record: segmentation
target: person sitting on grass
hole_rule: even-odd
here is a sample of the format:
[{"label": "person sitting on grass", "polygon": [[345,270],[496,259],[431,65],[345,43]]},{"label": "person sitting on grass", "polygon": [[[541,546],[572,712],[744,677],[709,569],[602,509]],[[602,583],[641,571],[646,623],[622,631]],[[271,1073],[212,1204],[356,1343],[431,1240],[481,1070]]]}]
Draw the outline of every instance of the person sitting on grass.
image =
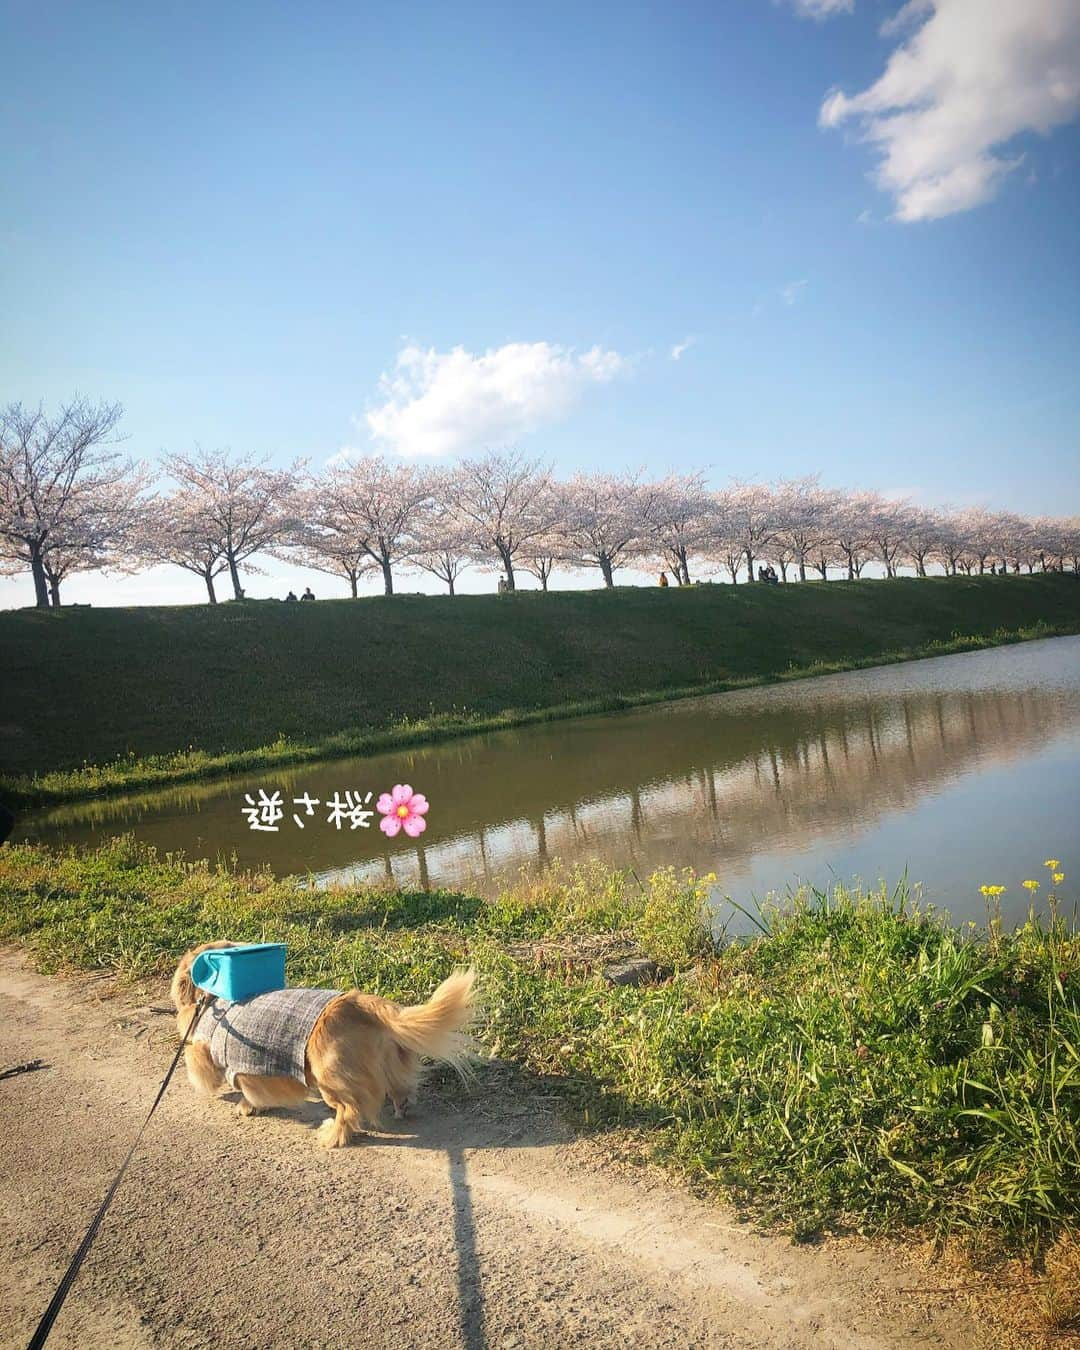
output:
[{"label": "person sitting on grass", "polygon": [[316,598],[309,585],[305,590],[301,598],[301,602],[314,601]]},{"label": "person sitting on grass", "polygon": [[296,595],[291,589],[285,598],[286,602],[297,602],[298,597]]},{"label": "person sitting on grass", "polygon": [[669,584],[666,572],[662,570],[659,576],[659,581],[658,583],[660,587],[667,587]]}]

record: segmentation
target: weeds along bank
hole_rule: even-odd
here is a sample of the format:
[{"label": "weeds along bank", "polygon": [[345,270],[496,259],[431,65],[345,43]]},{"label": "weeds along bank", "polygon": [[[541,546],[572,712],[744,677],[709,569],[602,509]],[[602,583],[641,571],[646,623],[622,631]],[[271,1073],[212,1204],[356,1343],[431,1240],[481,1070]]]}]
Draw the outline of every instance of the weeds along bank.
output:
[{"label": "weeds along bank", "polygon": [[1080,577],[1055,575],[879,580],[763,586],[755,585],[447,597],[399,596],[293,605],[266,602],[178,608],[31,610],[0,614],[0,686],[7,712],[0,727],[0,796],[27,805],[347,754],[362,754],[537,720],[612,710],[650,701],[1080,630]]},{"label": "weeds along bank", "polygon": [[[347,889],[316,893],[301,881],[182,863],[122,837],[97,851],[58,853],[26,844],[0,851],[0,940],[22,942],[42,969],[89,968],[167,979],[179,953],[194,942],[220,937],[287,942],[291,983],[355,986],[404,1001],[421,1001],[456,964],[476,963],[483,992],[479,1037],[487,1052],[514,1063],[523,1079],[549,1074],[578,1122],[592,1129],[630,1126],[641,1150],[799,1236],[849,1224],[867,1233],[906,1228],[973,1236],[981,1246],[1035,1256],[1080,1219],[1080,937],[1061,919],[1003,934],[995,926],[957,928],[896,894],[806,896],[786,915],[765,913],[755,941],[716,945],[700,918],[708,880],[668,870],[645,882],[593,866],[526,881],[491,902],[456,894]],[[615,986],[600,973],[604,960],[629,949],[648,954],[662,967],[659,983]]]}]

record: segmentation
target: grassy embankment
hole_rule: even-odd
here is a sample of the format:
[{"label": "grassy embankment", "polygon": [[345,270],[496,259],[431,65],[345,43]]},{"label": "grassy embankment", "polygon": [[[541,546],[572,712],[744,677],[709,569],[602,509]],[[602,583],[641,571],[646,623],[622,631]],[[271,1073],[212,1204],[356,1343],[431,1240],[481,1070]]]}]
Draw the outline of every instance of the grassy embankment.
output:
[{"label": "grassy embankment", "polygon": [[448,597],[396,596],[298,606],[271,602],[169,608],[29,610],[0,614],[0,690],[6,714],[0,721],[0,795],[18,804],[38,804],[347,754],[361,754],[528,722],[613,710],[648,702],[1080,630],[1080,578],[1053,575],[852,582],[769,587],[758,585]]},{"label": "grassy embankment", "polygon": [[[629,1125],[634,1146],[799,1236],[846,1224],[867,1232],[914,1230],[970,1234],[981,1249],[1060,1257],[1080,1214],[1080,938],[1061,919],[1002,935],[996,924],[958,929],[896,895],[810,897],[785,915],[764,913],[756,940],[717,945],[700,922],[705,880],[664,870],[647,881],[590,867],[523,883],[492,903],[456,894],[344,889],[314,893],[301,882],[160,858],[127,837],[90,853],[56,853],[29,844],[0,851],[0,940],[22,941],[43,968],[107,968],[130,976],[167,975],[179,952],[199,940],[221,937],[288,942],[291,982],[360,987],[407,1001],[421,1000],[457,963],[473,962],[481,972],[484,1005],[479,1035],[490,1051],[517,1066],[523,1092],[535,1075],[559,1089],[579,1121],[596,1130]],[[615,987],[598,973],[597,959],[621,946],[646,952],[674,973],[661,984]],[[1080,1318],[1080,1300],[1050,1286],[1051,1322]],[[1054,883],[1040,867],[1044,893]]]}]

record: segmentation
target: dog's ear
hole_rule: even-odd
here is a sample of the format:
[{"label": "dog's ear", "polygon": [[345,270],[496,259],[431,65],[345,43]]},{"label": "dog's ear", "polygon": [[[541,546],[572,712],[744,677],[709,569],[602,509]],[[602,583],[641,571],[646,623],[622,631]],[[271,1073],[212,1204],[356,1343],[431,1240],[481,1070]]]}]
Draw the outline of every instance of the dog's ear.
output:
[{"label": "dog's ear", "polygon": [[220,940],[201,944],[187,951],[181,959],[172,979],[170,987],[170,996],[177,1011],[193,1006],[196,1001],[196,989],[190,974],[194,958],[203,951],[230,947],[238,945],[232,941]]},{"label": "dog's ear", "polygon": [[195,951],[191,950],[182,957],[172,978],[170,989],[170,997],[177,1012],[194,1004],[195,1000],[195,988],[190,976],[191,965],[195,955]]}]

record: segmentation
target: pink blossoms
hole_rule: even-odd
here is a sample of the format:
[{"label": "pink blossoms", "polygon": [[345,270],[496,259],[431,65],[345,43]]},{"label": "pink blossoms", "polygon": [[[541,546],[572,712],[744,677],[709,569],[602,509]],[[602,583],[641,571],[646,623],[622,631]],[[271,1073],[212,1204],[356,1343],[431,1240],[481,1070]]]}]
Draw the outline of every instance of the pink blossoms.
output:
[{"label": "pink blossoms", "polygon": [[425,796],[413,792],[411,785],[395,785],[390,793],[382,793],[376,804],[376,809],[384,817],[380,822],[380,830],[389,837],[394,837],[403,829],[408,836],[417,837],[427,828],[424,817],[430,807]]}]

